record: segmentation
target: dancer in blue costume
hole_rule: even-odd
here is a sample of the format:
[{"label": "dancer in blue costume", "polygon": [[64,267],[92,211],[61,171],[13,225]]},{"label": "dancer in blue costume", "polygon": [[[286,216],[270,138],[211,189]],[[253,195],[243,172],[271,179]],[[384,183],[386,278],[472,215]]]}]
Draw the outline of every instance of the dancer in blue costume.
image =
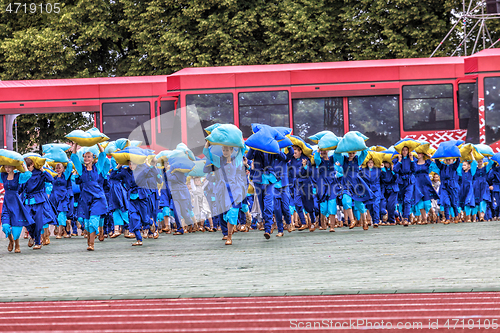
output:
[{"label": "dancer in blue costume", "polygon": [[[53,188],[49,200],[56,210],[57,216],[57,227],[56,239],[61,239],[64,234],[64,230],[67,226],[68,214],[70,211],[70,196],[68,192],[71,187],[71,177],[73,166],[71,162],[65,167],[62,163],[57,163],[55,169],[57,176],[54,177]],[[67,235],[66,238],[71,237]]]},{"label": "dancer in blue costume", "polygon": [[460,185],[459,192],[459,206],[466,215],[465,222],[471,222],[471,217],[472,211],[475,206],[474,190],[473,183],[474,176],[476,172],[477,164],[476,160],[472,162],[467,161],[463,161],[461,174],[459,180]]},{"label": "dancer in blue costume", "polygon": [[159,206],[161,210],[161,213],[163,221],[163,226],[161,231],[169,234],[171,233],[170,222],[170,217],[172,214],[172,197],[168,183],[166,171],[166,167],[162,167],[161,171],[163,178],[163,183],[160,192],[160,197]]},{"label": "dancer in blue costume", "polygon": [[156,168],[152,167],[145,163],[141,164],[136,164],[129,160],[129,166],[127,167],[117,166],[119,174],[123,175],[126,186],[128,190],[128,197],[130,198],[129,211],[129,231],[135,235],[136,241],[132,246],[142,246],[142,240],[141,230],[143,226],[151,226],[153,216],[151,216],[152,211],[151,206],[151,198],[149,197],[152,193],[149,187],[148,179],[151,179],[158,184],[163,183],[163,178]]},{"label": "dancer in blue costume", "polygon": [[441,183],[439,191],[440,203],[444,208],[445,220],[441,221],[445,224],[450,224],[450,208],[454,211],[455,219],[459,219],[459,211],[458,213],[459,200],[458,196],[459,186],[458,182],[459,176],[457,171],[460,165],[460,159],[447,158],[444,163],[436,159],[435,162],[440,171],[440,177]]},{"label": "dancer in blue costume", "polygon": [[492,165],[493,164],[487,176],[487,182],[488,182],[491,195],[491,202],[496,203],[493,207],[492,215],[497,220],[500,215],[500,165],[496,162],[491,161]]},{"label": "dancer in blue costume", "polygon": [[172,196],[172,206],[174,213],[174,217],[176,224],[176,231],[174,235],[184,235],[184,229],[181,223],[181,218],[183,218],[189,232],[194,232],[196,231],[193,226],[197,223],[192,208],[191,196],[186,184],[187,177],[184,172],[170,170],[166,173],[168,185]]},{"label": "dancer in blue costume", "polygon": [[378,228],[380,221],[380,207],[382,195],[381,188],[381,169],[375,166],[374,161],[371,159],[366,163],[367,167],[362,169],[360,173],[361,178],[363,179],[373,193],[374,194],[373,198],[365,203],[367,209],[370,214],[371,221],[374,228]]},{"label": "dancer in blue costume", "polygon": [[275,159],[275,165],[274,167],[276,174],[277,181],[274,185],[274,214],[277,222],[278,232],[277,237],[282,237],[283,235],[284,228],[283,217],[290,232],[293,225],[291,222],[291,218],[289,206],[290,206],[290,193],[288,175],[288,162],[290,162],[294,155],[294,151],[292,147],[289,147],[285,160]]},{"label": "dancer in blue costume", "polygon": [[361,155],[358,157],[355,152],[349,152],[347,157],[335,152],[334,157],[336,162],[340,163],[343,172],[342,185],[347,192],[343,195],[342,202],[345,214],[351,221],[349,228],[351,229],[355,227],[356,223],[353,213],[353,200],[356,209],[360,212],[360,216],[361,224],[364,230],[368,230],[368,224],[365,216],[366,208],[364,203],[374,198],[374,193],[359,175],[359,169],[361,165],[366,157],[367,151],[361,151]]},{"label": "dancer in blue costume", "polygon": [[103,179],[102,174],[104,170],[107,160],[106,154],[100,144],[97,144],[100,152],[96,163],[94,154],[90,151],[83,153],[83,165],[80,161],[77,155],[77,145],[74,143],[71,157],[74,167],[78,174],[81,185],[80,201],[78,207],[78,209],[82,216],[84,221],[85,229],[88,233],[87,242],[87,251],[94,251],[94,244],[95,238],[99,233],[101,215],[107,214],[107,205],[104,191],[102,185]]},{"label": "dancer in blue costume", "polygon": [[248,160],[251,160],[253,164],[253,168],[250,172],[250,177],[254,184],[262,214],[264,222],[264,238],[269,239],[271,234],[271,230],[273,223],[274,201],[274,185],[277,181],[276,175],[276,171],[274,168],[276,164],[275,160],[278,159],[282,161],[286,161],[286,155],[281,151],[277,154],[270,154],[258,150],[250,149],[246,156]]},{"label": "dancer in blue costume", "polygon": [[402,206],[402,216],[403,218],[402,223],[406,228],[409,224],[408,220],[410,216],[411,207],[421,200],[422,194],[419,189],[415,187],[416,180],[415,177],[415,170],[416,164],[414,160],[413,155],[409,152],[409,148],[405,146],[402,148],[401,153],[398,157],[398,161],[394,165],[394,172],[398,174],[399,188],[398,200]]},{"label": "dancer in blue costume", "polygon": [[[477,167],[476,171],[474,175],[473,183],[475,202],[474,216],[478,214],[479,221],[484,221],[487,206],[492,200],[488,182],[487,180],[489,171],[490,171],[493,161],[489,161],[487,165],[484,165],[483,159],[477,162]],[[497,201],[497,204],[500,204],[500,202]]]},{"label": "dancer in blue costume", "polygon": [[[419,224],[427,224],[427,216],[432,206],[432,200],[439,200],[439,195],[433,187],[429,175],[432,172],[438,172],[437,167],[432,160],[428,159],[426,155],[422,153],[417,154],[418,159],[415,165],[415,173],[416,187],[422,195],[422,198],[416,204],[416,208],[415,215],[420,218]],[[432,213],[432,218],[435,222],[437,218],[436,213]]]},{"label": "dancer in blue costume", "polygon": [[384,165],[381,171],[381,192],[382,196],[381,205],[381,210],[386,212],[387,218],[387,223],[390,225],[395,225],[396,223],[395,219],[397,200],[399,189],[398,180],[398,176],[393,170],[393,166],[392,161],[384,161],[383,163]]},{"label": "dancer in blue costume", "polygon": [[333,156],[328,156],[328,150],[323,150],[314,154],[315,166],[313,169],[313,178],[317,188],[317,194],[321,216],[320,217],[322,226],[326,228],[326,220],[329,220],[330,228],[330,232],[335,232],[335,227],[337,223],[336,215],[337,213],[337,198],[342,196],[343,192],[342,188],[341,179],[336,176],[338,174]]},{"label": "dancer in blue costume", "polygon": [[19,253],[21,252],[19,240],[23,227],[28,227],[34,224],[35,222],[23,204],[18,193],[20,185],[26,182],[31,176],[31,172],[28,171],[24,173],[15,172],[15,167],[9,166],[5,166],[2,168],[6,171],[0,173],[0,180],[4,187],[5,191],[1,217],[2,229],[6,236],[9,240],[8,251],[11,252],[15,246],[15,253]]},{"label": "dancer in blue costume", "polygon": [[301,147],[294,145],[292,147],[294,152],[293,157],[288,163],[288,173],[289,183],[291,184],[290,191],[291,197],[290,206],[293,206],[295,211],[299,217],[300,225],[298,230],[301,231],[308,228],[304,212],[304,202],[308,202],[311,200],[306,197],[310,194],[307,190],[309,188],[310,180],[308,169],[308,167],[310,171],[311,165],[309,158],[303,154]]},{"label": "dancer in blue costume", "polygon": [[242,202],[246,195],[246,169],[242,159],[237,153],[236,157],[231,156],[235,148],[227,146],[222,146],[222,156],[212,154],[209,149],[210,144],[207,140],[203,152],[212,164],[214,169],[215,181],[214,191],[216,198],[216,202],[222,215],[223,220],[227,223],[228,229],[228,233],[226,239],[225,245],[232,245],[232,238],[233,230],[238,222],[238,216]]},{"label": "dancer in blue costume", "polygon": [[30,157],[26,157],[25,160],[27,168],[32,174],[28,181],[23,184],[21,189],[23,197],[25,201],[25,206],[35,223],[28,226],[27,229],[31,238],[27,246],[33,246],[33,250],[41,249],[41,234],[45,224],[49,221],[57,219],[56,217],[51,215],[53,210],[48,201],[47,195],[45,191],[46,183],[52,183],[54,179],[50,173],[42,168],[36,169],[33,161]]}]

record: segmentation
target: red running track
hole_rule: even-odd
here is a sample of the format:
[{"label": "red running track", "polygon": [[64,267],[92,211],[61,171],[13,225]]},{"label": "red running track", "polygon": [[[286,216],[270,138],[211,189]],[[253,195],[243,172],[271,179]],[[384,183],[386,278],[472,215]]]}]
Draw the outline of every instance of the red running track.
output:
[{"label": "red running track", "polygon": [[500,292],[474,292],[467,293],[378,294],[310,296],[166,299],[90,301],[26,302],[0,303],[0,331],[5,332],[188,332],[247,332],[260,331],[271,332],[308,331],[350,331],[358,329],[368,329],[372,332],[383,332],[390,328],[426,332],[500,332]]}]

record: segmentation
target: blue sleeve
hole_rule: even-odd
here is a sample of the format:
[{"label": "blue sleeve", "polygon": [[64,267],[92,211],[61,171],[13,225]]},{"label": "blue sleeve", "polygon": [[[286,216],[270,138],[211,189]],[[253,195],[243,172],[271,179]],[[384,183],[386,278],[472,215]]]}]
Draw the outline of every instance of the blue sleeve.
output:
[{"label": "blue sleeve", "polygon": [[435,164],[439,170],[442,170],[444,168],[444,164],[438,159],[436,159],[435,162]]},{"label": "blue sleeve", "polygon": [[394,173],[399,173],[400,170],[402,165],[402,162],[397,161],[399,162],[394,163],[393,170]]},{"label": "blue sleeve", "polygon": [[294,154],[294,150],[293,147],[289,147],[288,149],[288,153],[286,155],[286,160],[287,162],[291,160],[292,159]]},{"label": "blue sleeve", "polygon": [[361,166],[364,162],[364,161],[366,158],[368,154],[368,149],[364,149],[366,150],[361,151],[360,155],[358,157],[358,166]]},{"label": "blue sleeve", "polygon": [[435,172],[436,174],[440,174],[440,170],[436,164],[436,163],[431,161],[431,162],[429,166],[429,173],[431,172]]},{"label": "blue sleeve", "polygon": [[96,164],[96,168],[97,168],[99,174],[103,175],[103,171],[105,168],[106,163],[108,159],[107,160],[107,156],[105,152],[101,152],[98,156],[98,160]]},{"label": "blue sleeve", "polygon": [[44,178],[46,183],[52,183],[54,182],[54,178],[53,177],[48,171],[44,170],[42,174]]},{"label": "blue sleeve", "polygon": [[252,160],[254,159],[255,151],[256,150],[250,149],[249,148],[249,152],[248,152],[246,157],[247,157],[248,160]]},{"label": "blue sleeve", "polygon": [[283,162],[287,161],[287,157],[281,150],[277,156],[277,158],[279,161],[283,161]]},{"label": "blue sleeve", "polygon": [[339,153],[337,153],[335,152],[333,156],[334,158],[335,163],[337,163],[337,162],[342,166],[343,166],[344,160],[343,155]]},{"label": "blue sleeve", "polygon": [[314,154],[314,160],[316,167],[320,167],[319,166],[321,163],[321,159],[320,155],[318,151],[317,150]]},{"label": "blue sleeve", "polygon": [[64,174],[65,179],[68,180],[71,176],[73,169],[73,164],[70,160],[67,165]]},{"label": "blue sleeve", "polygon": [[470,173],[471,171],[472,176],[474,176],[477,170],[478,163],[476,163],[478,162],[474,160],[471,164],[471,168]]},{"label": "blue sleeve", "polygon": [[412,162],[410,159],[410,172],[415,173],[416,169],[416,163],[415,158]]},{"label": "blue sleeve", "polygon": [[486,166],[486,172],[489,172],[490,171],[492,167],[494,162],[492,160],[488,159],[488,164]]},{"label": "blue sleeve", "polygon": [[463,169],[462,167],[462,163],[460,163],[460,164],[456,171],[459,176],[460,176],[461,178]]},{"label": "blue sleeve", "polygon": [[82,175],[82,165],[77,155],[72,153],[70,158],[73,163],[73,165],[78,174],[78,175]]},{"label": "blue sleeve", "polygon": [[116,168],[118,164],[117,163],[115,159],[113,158],[115,157],[111,157],[111,167],[112,169]]}]

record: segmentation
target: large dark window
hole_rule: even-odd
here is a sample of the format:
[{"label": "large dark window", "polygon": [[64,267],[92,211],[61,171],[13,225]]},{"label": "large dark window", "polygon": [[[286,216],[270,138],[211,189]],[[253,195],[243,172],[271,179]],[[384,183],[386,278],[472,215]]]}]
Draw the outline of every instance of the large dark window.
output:
[{"label": "large dark window", "polygon": [[233,93],[221,93],[219,94],[200,94],[186,95],[187,115],[187,146],[196,154],[201,154],[205,141],[206,133],[203,129],[215,123],[234,123],[234,118]]},{"label": "large dark window", "polygon": [[479,142],[479,127],[478,108],[477,87],[477,83],[463,83],[459,84],[458,99],[459,123],[460,129],[467,129],[467,142],[472,142],[476,143]]},{"label": "large dark window", "polygon": [[356,130],[370,138],[366,143],[368,146],[377,145],[382,145],[387,147],[395,143],[400,139],[399,122],[399,100],[398,96],[369,96],[365,97],[349,97],[349,122],[350,130]]},{"label": "large dark window", "polygon": [[289,127],[289,102],[288,91],[267,91],[265,92],[251,92],[239,93],[238,99],[239,103],[239,124],[245,138],[250,136],[252,134],[251,123],[260,123],[275,126]]},{"label": "large dark window", "polygon": [[486,127],[485,131],[486,137],[486,143],[490,144],[499,140],[500,140],[500,77],[488,77],[484,79],[484,90],[485,121]]},{"label": "large dark window", "polygon": [[[160,131],[156,136],[156,144],[166,149],[175,149],[178,143],[182,142],[181,131],[181,113],[180,109],[176,110],[175,107],[175,100],[161,100],[160,115],[158,119]],[[155,101],[155,106],[157,103]]]},{"label": "large dark window", "polygon": [[306,138],[318,132],[325,130],[330,130],[338,136],[343,136],[344,132],[343,105],[343,98],[320,98],[316,99],[295,99],[292,101],[293,109],[293,118],[294,134],[303,138]]},{"label": "large dark window", "polygon": [[437,84],[435,85],[423,85],[403,86],[403,122],[405,131],[449,130],[454,129],[454,123],[453,84]]},{"label": "large dark window", "polygon": [[[150,102],[122,102],[118,103],[103,103],[102,107],[103,125],[103,131],[112,141],[121,138],[129,138],[133,140],[138,140],[143,141],[143,144],[147,145],[151,144],[151,133],[150,122],[151,118],[150,107]],[[140,127],[140,131],[134,131],[134,137],[130,136],[133,130]]]}]

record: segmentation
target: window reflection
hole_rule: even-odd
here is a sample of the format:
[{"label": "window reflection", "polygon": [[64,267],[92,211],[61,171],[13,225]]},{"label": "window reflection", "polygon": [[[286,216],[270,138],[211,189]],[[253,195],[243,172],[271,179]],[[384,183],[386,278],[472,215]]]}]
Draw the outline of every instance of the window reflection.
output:
[{"label": "window reflection", "polygon": [[187,115],[187,145],[192,149],[195,154],[201,154],[205,142],[204,140],[207,134],[203,129],[215,123],[234,123],[234,118],[233,93],[221,93],[219,94],[200,94],[186,95]]},{"label": "window reflection", "polygon": [[252,134],[251,123],[261,123],[273,126],[289,127],[289,106],[288,91],[269,91],[265,92],[251,92],[239,93],[239,124],[245,138],[249,137]]},{"label": "window reflection", "polygon": [[295,99],[292,101],[293,109],[293,118],[294,134],[305,139],[310,136],[318,132],[325,130],[330,130],[338,136],[344,136],[343,98],[318,98],[316,99]]},{"label": "window reflection", "polygon": [[453,86],[450,84],[442,84],[438,85],[425,85],[403,86],[403,118],[404,130],[409,131],[436,130],[445,130],[454,129],[453,102]]},{"label": "window reflection", "polygon": [[366,142],[367,146],[378,145],[382,145],[387,147],[395,143],[400,139],[399,122],[399,96],[369,96],[365,97],[349,97],[349,122],[350,130],[355,130],[367,135],[370,139]]},{"label": "window reflection", "polygon": [[484,79],[485,95],[484,93],[485,113],[485,119],[486,127],[485,131],[486,137],[486,143],[490,144],[499,140],[500,140],[500,77],[488,77]]},{"label": "window reflection", "polygon": [[[103,131],[111,140],[116,140],[120,138],[129,138],[133,140],[137,140],[144,141],[144,138],[151,138],[151,130],[149,121],[151,120],[150,103],[148,102],[123,102],[119,103],[102,103]],[[132,131],[141,126],[145,127],[141,130],[145,137],[137,138],[130,137]]]}]

